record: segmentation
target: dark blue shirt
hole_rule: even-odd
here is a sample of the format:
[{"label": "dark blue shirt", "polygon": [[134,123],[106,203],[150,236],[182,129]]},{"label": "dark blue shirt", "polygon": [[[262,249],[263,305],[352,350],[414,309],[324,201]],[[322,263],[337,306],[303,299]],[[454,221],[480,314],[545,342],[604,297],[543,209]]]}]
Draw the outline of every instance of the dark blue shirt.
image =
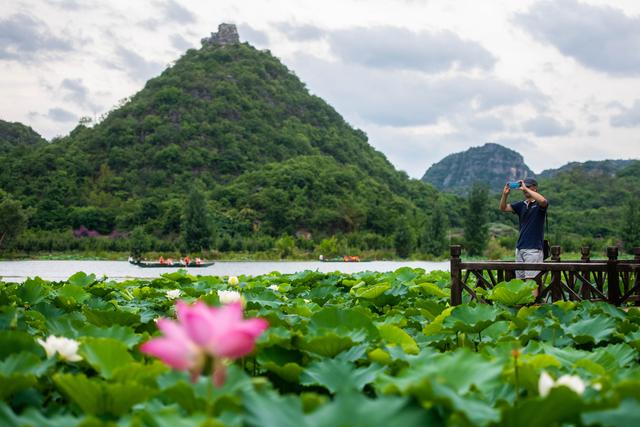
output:
[{"label": "dark blue shirt", "polygon": [[544,231],[545,216],[548,206],[544,208],[540,207],[537,202],[526,203],[525,201],[521,201],[510,205],[514,211],[519,217],[519,228],[520,234],[516,245],[517,249],[543,249]]}]

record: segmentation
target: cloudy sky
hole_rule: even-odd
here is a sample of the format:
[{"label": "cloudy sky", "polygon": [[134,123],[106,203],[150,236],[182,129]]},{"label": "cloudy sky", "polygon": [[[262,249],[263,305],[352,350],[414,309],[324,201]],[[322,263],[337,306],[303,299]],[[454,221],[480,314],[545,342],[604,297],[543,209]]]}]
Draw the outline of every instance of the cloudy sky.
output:
[{"label": "cloudy sky", "polygon": [[82,116],[98,117],[143,87],[146,80],[160,73],[187,49],[196,46],[222,22],[236,23],[242,40],[272,52],[303,80],[311,92],[328,101],[349,123],[367,132],[371,144],[412,177],[420,178],[429,166],[451,153],[494,141],[520,152],[535,173],[573,161],[598,160],[608,158],[640,158],[640,2],[635,0],[494,0],[266,0],[258,1],[230,0],[203,1],[187,0],[4,0],[0,13],[0,119],[26,123],[47,138],[67,134]]}]

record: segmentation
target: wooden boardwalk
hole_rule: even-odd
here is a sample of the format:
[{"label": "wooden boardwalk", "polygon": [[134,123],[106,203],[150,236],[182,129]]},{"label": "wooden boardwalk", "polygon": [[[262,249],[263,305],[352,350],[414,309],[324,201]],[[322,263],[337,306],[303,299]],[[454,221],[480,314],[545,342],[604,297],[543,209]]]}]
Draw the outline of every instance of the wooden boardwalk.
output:
[{"label": "wooden boardwalk", "polygon": [[[606,301],[617,306],[624,305],[640,305],[640,248],[634,248],[634,260],[618,260],[618,247],[608,247],[606,253],[608,259],[594,260],[590,259],[590,249],[585,247],[581,249],[582,259],[575,261],[562,261],[560,255],[561,250],[559,246],[551,246],[551,259],[542,263],[517,263],[513,261],[464,261],[460,258],[461,246],[455,245],[450,247],[451,279],[451,305],[458,305],[467,300],[472,301],[487,302],[473,290],[477,287],[491,289],[501,282],[515,278],[517,270],[529,270],[540,271],[534,279],[538,285],[539,295],[537,302],[551,302],[564,300],[577,301]],[[462,298],[466,294],[471,298]]]}]

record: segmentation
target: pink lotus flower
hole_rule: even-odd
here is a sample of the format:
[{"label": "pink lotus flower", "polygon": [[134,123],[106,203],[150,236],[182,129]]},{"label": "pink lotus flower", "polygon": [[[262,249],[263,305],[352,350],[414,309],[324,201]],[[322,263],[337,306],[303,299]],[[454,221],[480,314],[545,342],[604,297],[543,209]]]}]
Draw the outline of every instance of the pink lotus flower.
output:
[{"label": "pink lotus flower", "polygon": [[212,359],[214,384],[219,387],[224,384],[226,373],[225,362],[242,357],[252,352],[257,338],[269,325],[263,318],[243,319],[243,311],[241,302],[228,304],[218,308],[210,307],[200,301],[191,306],[179,300],[176,304],[177,320],[160,319],[156,322],[164,336],[152,339],[141,346],[141,351],[159,358],[168,365],[176,369],[190,371],[193,382],[197,379],[206,363],[208,357]]}]

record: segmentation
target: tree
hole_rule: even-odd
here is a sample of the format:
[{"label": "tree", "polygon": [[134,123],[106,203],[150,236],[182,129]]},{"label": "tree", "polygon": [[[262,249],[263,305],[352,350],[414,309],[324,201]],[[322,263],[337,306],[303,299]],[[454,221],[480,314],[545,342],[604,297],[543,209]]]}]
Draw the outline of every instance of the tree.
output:
[{"label": "tree", "polygon": [[447,243],[446,235],[448,223],[444,210],[444,207],[438,202],[436,202],[430,219],[427,222],[422,239],[422,248],[426,253],[437,256],[442,255],[446,249]]},{"label": "tree", "polygon": [[143,226],[139,226],[134,229],[129,238],[130,244],[130,252],[132,257],[137,260],[142,258],[143,253],[147,252],[151,247],[151,242],[148,235],[145,232]]},{"label": "tree", "polygon": [[12,199],[7,194],[0,191],[0,192],[0,249],[2,249],[3,245],[6,247],[7,243],[18,236],[26,226],[28,217],[26,212],[22,207],[21,203]]},{"label": "tree", "polygon": [[640,204],[636,197],[631,197],[628,201],[625,207],[623,216],[624,220],[622,231],[624,246],[627,251],[631,251],[632,248],[640,246]]},{"label": "tree", "polygon": [[467,202],[466,213],[464,223],[464,235],[465,247],[470,255],[478,255],[482,254],[488,242],[488,188],[479,184],[474,184],[467,198]]},{"label": "tree", "polygon": [[403,258],[407,258],[411,254],[414,249],[415,245],[415,235],[413,231],[410,227],[406,218],[401,220],[400,224],[394,238],[394,243],[397,255]]},{"label": "tree", "polygon": [[295,247],[295,240],[293,237],[285,235],[276,240],[275,245],[276,250],[279,252],[281,258],[285,258],[293,254]]},{"label": "tree", "polygon": [[212,239],[212,229],[206,204],[204,193],[194,186],[189,194],[183,213],[182,234],[183,239],[186,249],[191,252],[201,251],[210,248]]}]

